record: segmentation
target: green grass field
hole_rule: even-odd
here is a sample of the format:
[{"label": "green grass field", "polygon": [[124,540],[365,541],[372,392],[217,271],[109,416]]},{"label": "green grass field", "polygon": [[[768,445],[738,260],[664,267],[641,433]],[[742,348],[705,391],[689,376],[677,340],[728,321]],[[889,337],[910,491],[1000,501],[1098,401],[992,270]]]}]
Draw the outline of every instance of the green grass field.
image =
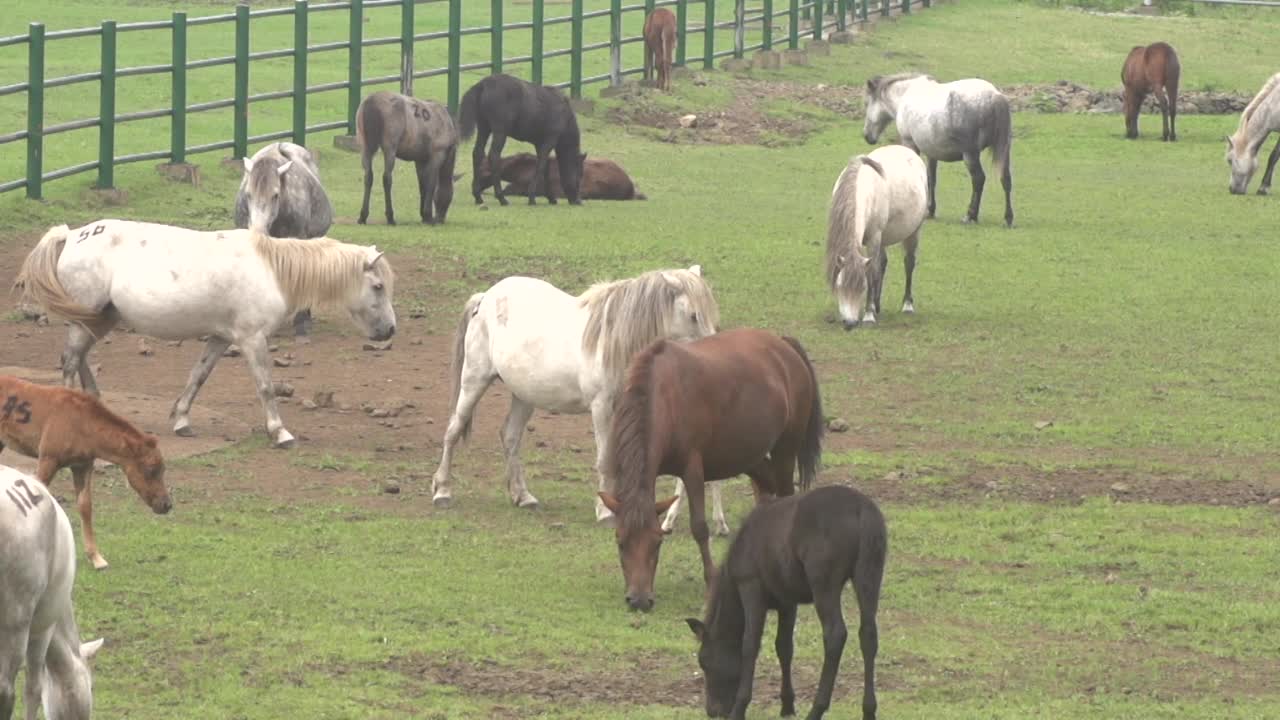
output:
[{"label": "green grass field", "polygon": [[[881,609],[880,704],[884,719],[1269,718],[1280,716],[1276,512],[1262,503],[1280,493],[1277,398],[1280,278],[1276,198],[1229,196],[1221,138],[1235,128],[1235,116],[1182,116],[1176,145],[1151,139],[1159,118],[1143,118],[1144,138],[1126,143],[1120,116],[1019,114],[1014,121],[1014,230],[1000,227],[1000,197],[989,189],[979,226],[960,224],[970,187],[962,166],[942,166],[937,220],[925,226],[916,278],[917,315],[900,315],[901,253],[892,250],[881,326],[845,334],[827,319],[835,311],[820,268],[830,186],[850,154],[865,152],[860,120],[795,103],[771,106],[812,119],[814,133],[785,147],[662,143],[648,130],[606,123],[607,100],[584,122],[584,149],[622,162],[649,202],[475,210],[463,179],[447,226],[427,229],[410,222],[416,194],[411,168],[399,165],[394,193],[402,226],[384,227],[377,193],[369,226],[353,225],[360,201],[359,158],[313,139],[339,219],[332,236],[380,245],[439,284],[398,287],[398,307],[425,310],[435,342],[451,333],[459,303],[493,277],[532,273],[568,288],[657,267],[702,263],[717,291],[725,327],[760,326],[800,337],[818,362],[826,408],[854,426],[826,456],[824,481],[884,484],[890,470],[925,499],[884,501],[892,538]],[[702,718],[693,639],[682,620],[701,609],[700,563],[683,521],[663,552],[654,613],[626,613],[613,541],[588,520],[590,460],[529,447],[527,461],[543,511],[521,514],[506,503],[495,460],[472,450],[460,463],[457,507],[434,512],[428,487],[437,436],[409,463],[393,463],[346,448],[301,446],[289,465],[301,481],[337,469],[369,481],[302,500],[217,493],[219,479],[251,482],[267,449],[260,438],[171,467],[178,512],[160,520],[141,510],[117,473],[106,473],[96,516],[110,571],[81,570],[75,602],[85,636],[109,638],[94,668],[100,718]],[[979,74],[1000,84],[1073,82],[1110,89],[1130,44],[1167,38],[1181,52],[1185,87],[1253,92],[1275,68],[1272,47],[1280,15],[1216,12],[1162,20],[1096,15],[1017,2],[973,0],[942,5],[881,27],[811,66],[754,76],[779,82],[860,85],[868,75],[918,67],[946,79]],[[203,155],[201,188],[166,183],[146,163],[116,172],[129,204],[105,208],[86,175],[47,184],[45,202],[0,195],[1,242],[32,243],[46,225],[115,216],[210,228],[225,226],[239,174]],[[807,712],[821,660],[821,634],[812,610],[802,610],[797,635],[798,707]],[[701,73],[705,86],[678,79],[671,109],[726,106],[733,93],[724,74]],[[849,641],[831,717],[855,717],[861,687],[856,640]],[[57,28],[97,23],[100,6],[81,2],[22,5]],[[777,664],[766,641],[750,717],[776,717]],[[1262,487],[1262,502],[1185,503],[1162,486],[1196,488],[1196,500]],[[60,120],[96,113],[96,101],[51,96],[47,108]],[[118,20],[167,17],[171,3],[134,2],[110,10]],[[1110,477],[1145,478],[1140,502],[1122,502],[1104,491]],[[344,55],[318,57],[313,82],[344,77]],[[58,149],[57,166],[94,153],[94,134],[75,133],[82,145]],[[201,120],[202,141],[230,137],[230,114]],[[341,117],[342,92],[314,100],[314,120]],[[229,95],[229,72],[193,91],[192,102]],[[255,47],[282,47],[292,39],[287,23],[254,36]],[[129,98],[131,110],[164,103],[164,83]],[[382,496],[373,480],[387,474],[407,479],[401,496]],[[129,64],[166,61],[165,46],[139,46]],[[21,76],[26,56],[0,52],[0,72]],[[252,133],[286,126],[288,103],[257,126]],[[1072,477],[1101,478],[1103,493],[1073,491]],[[730,519],[736,527],[749,502],[733,485]],[[0,104],[0,123],[21,127],[22,109]],[[31,17],[0,17],[0,35],[20,31]],[[131,149],[168,142],[165,122]],[[0,176],[22,171],[22,158],[4,156]],[[223,54],[225,39],[209,38],[206,55]],[[57,73],[91,68],[68,56]],[[226,4],[192,3],[193,16]],[[491,445],[488,427],[471,446]],[[394,15],[375,34],[394,34]]]}]

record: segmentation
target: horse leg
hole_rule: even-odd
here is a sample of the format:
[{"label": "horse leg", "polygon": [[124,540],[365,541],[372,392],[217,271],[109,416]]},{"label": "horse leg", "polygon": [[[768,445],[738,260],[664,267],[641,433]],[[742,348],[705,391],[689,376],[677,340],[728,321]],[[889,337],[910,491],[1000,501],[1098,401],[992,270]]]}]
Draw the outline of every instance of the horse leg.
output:
[{"label": "horse leg", "polygon": [[194,435],[190,427],[190,408],[196,396],[208,378],[216,364],[230,345],[230,341],[211,335],[206,343],[205,349],[200,358],[190,372],[187,384],[171,410],[170,417],[175,420],[174,433],[179,436],[190,437]]},{"label": "horse leg", "polygon": [[751,700],[755,670],[768,609],[764,594],[758,580],[741,584],[738,589],[744,612],[744,625],[742,633],[739,680],[734,705],[729,717],[733,720],[745,720],[747,708]]},{"label": "horse leg", "polygon": [[481,166],[485,156],[485,147],[491,134],[486,123],[478,123],[477,130],[476,142],[473,148],[473,175],[472,188],[473,196],[477,205],[483,204],[482,191],[491,184],[496,188],[500,183],[500,179],[493,174],[493,167],[489,168],[490,174],[487,180],[482,179]]},{"label": "horse leg", "polygon": [[270,375],[270,363],[266,336],[261,332],[240,343],[243,352],[256,385],[260,401],[266,416],[266,431],[276,448],[285,449],[292,448],[296,443],[295,438],[287,431],[279,415],[278,408]]},{"label": "horse leg", "polygon": [[422,222],[429,225],[435,224],[432,202],[435,190],[436,177],[441,159],[435,156],[426,162],[419,161],[414,164],[418,177],[420,196],[420,214]]},{"label": "horse leg", "polygon": [[[615,493],[615,479],[608,474],[608,443],[611,432],[612,419],[613,397],[607,393],[601,392],[591,401],[590,408],[597,452],[595,466],[598,476],[598,490],[602,492]],[[614,515],[597,495],[595,506],[596,519],[598,523],[611,528],[615,522]]]},{"label": "horse leg", "polygon": [[[730,532],[723,506],[721,482],[710,484],[713,506],[713,521],[715,525],[715,536],[729,536]],[[685,489],[683,481],[677,478],[675,488],[675,500],[666,512],[661,528],[666,535],[671,533],[682,506]]]},{"label": "horse leg", "polygon": [[387,225],[396,225],[392,203],[392,190],[393,172],[396,159],[394,149],[383,148],[384,162],[384,170],[382,178]]},{"label": "horse leg", "polygon": [[77,323],[72,323],[69,327],[67,342],[61,357],[63,381],[63,386],[74,389],[75,379],[78,373],[82,385],[85,392],[97,397],[99,392],[92,374],[87,365],[88,353],[96,341],[94,335],[85,327]]},{"label": "horse leg", "polygon": [[977,223],[981,199],[986,177],[981,165],[979,152],[964,152],[964,161],[971,175],[972,189],[971,201],[965,223]]},{"label": "horse leg", "polygon": [[661,529],[664,534],[670,534],[672,531],[682,505],[685,492],[683,481],[677,478],[674,488],[674,500],[668,509],[661,524]]},{"label": "horse leg", "polygon": [[1170,138],[1170,128],[1169,105],[1168,99],[1165,88],[1161,86],[1155,89],[1155,96],[1161,111],[1162,119],[1162,141],[1168,142]]},{"label": "horse leg", "polygon": [[860,648],[864,663],[864,687],[863,710],[864,720],[875,720],[877,705],[875,687],[875,661],[878,650],[878,628],[876,618],[884,565],[884,555],[865,547],[860,548],[854,574],[853,583],[860,611],[860,623],[859,632]]},{"label": "horse leg", "polygon": [[535,171],[528,192],[528,205],[535,205],[537,192],[539,187],[543,188],[550,204],[556,204],[556,200],[552,194],[549,172],[549,154],[553,146],[550,142],[535,146],[536,156]]},{"label": "horse leg", "polygon": [[500,436],[502,446],[506,455],[507,466],[506,471],[509,496],[514,504],[520,508],[537,509],[539,502],[527,489],[523,468],[519,459],[519,451],[523,435],[534,410],[534,406],[512,394],[510,409]]},{"label": "horse leg", "polygon": [[492,175],[494,193],[501,206],[506,206],[510,203],[506,198],[501,186],[501,153],[505,145],[506,134],[494,130],[492,143],[489,150],[488,156],[490,171]]},{"label": "horse leg", "polygon": [[694,454],[681,476],[688,494],[690,513],[690,531],[699,548],[704,570],[704,578],[708,591],[716,570],[711,557],[709,545],[709,530],[705,515],[705,485],[701,457]]},{"label": "horse leg", "polygon": [[797,607],[793,605],[784,605],[777,610],[778,620],[777,633],[775,643],[775,650],[779,661],[781,673],[781,715],[785,717],[795,715],[795,694],[792,682],[792,662],[794,651],[794,631],[797,614]]},{"label": "horse leg", "polygon": [[[835,681],[847,636],[847,630],[841,610],[841,593],[844,581],[844,574],[837,583],[818,574],[828,569],[824,563],[816,563],[822,570],[815,567],[809,572],[809,581],[814,590],[814,604],[823,629],[824,658],[818,687],[813,706],[808,716],[809,720],[819,720],[830,706]],[[874,720],[874,708],[867,714],[864,696],[864,720]]]},{"label": "horse leg", "polygon": [[927,158],[927,217],[931,219],[935,217],[936,205],[936,200],[935,191],[937,178],[938,162],[935,158]]},{"label": "horse leg", "polygon": [[875,290],[874,305],[877,316],[882,313],[881,303],[883,286],[883,282],[887,267],[887,250],[882,246],[880,250],[877,262],[878,268],[875,279]]},{"label": "horse leg", "polygon": [[[26,720],[36,720],[42,699],[42,688],[45,681],[46,662],[55,627],[51,626],[40,632],[28,635],[26,650],[26,675],[24,685],[24,700]],[[47,717],[49,717],[51,708],[45,708]]]},{"label": "horse leg", "polygon": [[433,506],[440,508],[449,508],[452,499],[450,479],[452,456],[458,442],[462,439],[470,425],[475,408],[497,375],[486,352],[469,352],[464,356],[463,365],[459,377],[459,392],[456,404],[452,409],[444,438],[440,463],[433,477]]},{"label": "horse leg", "polygon": [[359,216],[357,220],[358,224],[366,224],[369,213],[369,209],[370,199],[373,181],[372,162],[373,152],[373,148],[364,148],[362,152],[361,162],[364,173],[363,192],[363,201]]},{"label": "horse leg", "polygon": [[71,467],[73,480],[77,495],[77,505],[82,521],[82,533],[85,553],[96,570],[102,570],[108,568],[108,563],[98,550],[94,533],[92,515],[93,510],[91,493],[92,485],[93,463],[91,461],[85,464]]},{"label": "horse leg", "polygon": [[913,274],[916,263],[916,256],[919,240],[918,230],[903,241],[904,257],[905,281],[906,285],[902,307],[902,312],[910,314],[915,312],[912,291]]},{"label": "horse leg", "polygon": [[642,78],[647,81],[654,81],[654,71],[656,52],[651,46],[647,36],[645,40],[643,73]]},{"label": "horse leg", "polygon": [[309,308],[300,311],[295,315],[293,323],[294,325],[295,336],[299,342],[304,343],[309,342],[309,336],[311,328],[313,324],[311,311]]},{"label": "horse leg", "polygon": [[0,626],[0,720],[11,720],[17,697],[16,684],[18,674],[23,664],[23,656],[28,643],[30,618],[28,613],[14,608],[11,615],[7,618],[12,624]]},{"label": "horse leg", "polygon": [[1278,140],[1269,156],[1267,163],[1267,167],[1257,194],[1262,195],[1268,195],[1274,171],[1278,161],[1280,161],[1280,140]]}]

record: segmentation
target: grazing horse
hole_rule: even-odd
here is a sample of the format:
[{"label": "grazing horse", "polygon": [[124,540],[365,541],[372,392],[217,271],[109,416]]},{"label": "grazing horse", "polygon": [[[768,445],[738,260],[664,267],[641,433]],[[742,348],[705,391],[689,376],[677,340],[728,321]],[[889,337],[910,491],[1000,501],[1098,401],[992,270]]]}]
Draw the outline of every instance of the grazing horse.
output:
[{"label": "grazing horse", "polygon": [[99,458],[120,465],[133,491],[157,514],[166,514],[172,509],[172,501],[164,482],[165,466],[154,436],[140,432],[130,423],[109,410],[96,398],[76,390],[38,385],[10,376],[0,377],[0,452],[7,446],[24,455],[39,459],[37,478],[47,486],[60,469],[71,468],[81,518],[85,552],[95,569],[105,569],[109,564],[98,551],[92,521],[92,476],[95,459]]},{"label": "grazing horse", "polygon": [[883,278],[887,262],[886,247],[902,242],[905,253],[906,287],[902,309],[903,313],[913,313],[912,282],[920,231],[925,220],[927,197],[926,170],[923,162],[915,152],[901,145],[890,145],[851,159],[834,186],[829,216],[826,255],[826,271],[829,287],[836,297],[845,330],[851,330],[862,322],[874,323],[879,312]]},{"label": "grazing horse", "polygon": [[[1230,193],[1235,194],[1244,194],[1259,164],[1258,155],[1270,132],[1280,132],[1280,72],[1268,80],[1243,111],[1236,132],[1226,140],[1228,147],[1226,159],[1231,169]],[[1258,191],[1258,195],[1268,195],[1274,170],[1280,157],[1280,141],[1277,141],[1269,157],[1264,175]]]},{"label": "grazing horse", "polygon": [[206,232],[159,224],[103,219],[73,230],[62,224],[50,229],[25,260],[14,286],[23,290],[23,299],[72,321],[62,363],[63,385],[72,386],[77,373],[86,392],[100,394],[86,358],[93,344],[121,322],[146,335],[173,341],[208,336],[206,346],[172,412],[175,434],[191,436],[189,412],[195,395],[232,342],[243,350],[267,418],[266,430],[276,447],[290,447],[295,443],[279,416],[271,379],[267,337],[297,309],[327,304],[342,305],[359,328],[374,340],[386,340],[395,333],[395,315],[392,305],[394,275],[388,260],[374,247],[351,245],[327,238],[309,240],[279,239],[245,230]]},{"label": "grazing horse", "polygon": [[1121,78],[1124,86],[1123,97],[1127,139],[1138,138],[1138,121],[1144,100],[1148,94],[1154,93],[1161,110],[1163,124],[1162,141],[1176,141],[1176,122],[1178,89],[1180,74],[1180,62],[1174,49],[1165,42],[1157,42],[1150,45],[1133,47],[1123,66]]},{"label": "grazing horse", "polygon": [[951,162],[963,159],[971,176],[972,194],[965,222],[977,222],[982,194],[986,178],[980,159],[981,150],[991,147],[993,171],[999,174],[1005,197],[1005,223],[1009,228],[1014,224],[1011,200],[1011,111],[1007,98],[989,82],[974,78],[940,84],[932,76],[908,73],[888,76],[876,76],[867,81],[864,139],[874,145],[889,122],[895,120],[902,143],[926,157],[928,161],[928,217],[934,217],[936,208],[935,192],[938,161]]},{"label": "grazing horse", "polygon": [[[248,229],[273,237],[296,238],[323,237],[332,225],[333,207],[320,181],[318,165],[306,147],[287,142],[277,142],[264,147],[251,158],[244,158],[245,171],[235,201],[234,218],[235,228]],[[295,335],[301,337],[309,335],[312,319],[310,309],[304,309],[296,314],[294,319]]]},{"label": "grazing horse", "polygon": [[878,644],[877,611],[887,551],[887,530],[883,514],[871,499],[850,487],[831,486],[757,507],[744,521],[713,584],[705,621],[686,619],[699,642],[698,662],[703,672],[706,713],[711,717],[743,718],[751,698],[756,664],[768,609],[778,612],[776,651],[782,672],[781,699],[783,716],[794,715],[795,693],[790,679],[797,605],[813,603],[823,628],[824,658],[816,697],[808,718],[819,720],[829,707],[847,634],[840,600],[846,582],[852,580],[860,611],[859,641],[864,664],[863,719],[874,720],[877,712],[874,672]]},{"label": "grazing horse", "polygon": [[[589,156],[582,154],[583,172],[580,182],[579,190],[581,199],[621,200],[644,200],[648,198],[642,193],[638,192],[632,180],[621,166],[609,159]],[[504,194],[527,194],[536,179],[537,157],[529,153],[520,153],[503,159],[502,168],[502,180],[509,184],[503,190]],[[560,185],[558,163],[549,163],[550,182],[543,186],[543,193],[551,202],[558,198]],[[486,186],[492,182],[487,159],[483,159],[479,170]]]},{"label": "grazing horse", "polygon": [[[539,279],[509,276],[466,302],[456,333],[451,374],[451,415],[444,438],[441,461],[433,479],[433,503],[446,508],[451,502],[450,472],[454,448],[469,432],[475,407],[492,382],[500,377],[511,393],[511,406],[500,437],[507,461],[506,478],[510,500],[519,507],[537,507],[538,501],[528,490],[519,457],[521,438],[535,408],[566,413],[592,413],[601,490],[613,489],[613,478],[606,470],[605,460],[615,399],[631,357],[656,339],[691,340],[715,333],[720,310],[697,264],[691,268],[653,271],[625,280],[597,284],[575,297]],[[597,500],[597,520],[609,522],[611,513]]]},{"label": "grazing horse", "polygon": [[655,503],[655,479],[658,474],[680,476],[689,496],[691,532],[701,551],[705,580],[709,585],[715,572],[710,555],[704,504],[704,483],[746,474],[751,478],[758,503],[767,496],[785,496],[794,493],[793,475],[798,461],[801,489],[807,489],[817,474],[824,424],[816,373],[802,346],[794,339],[755,329],[737,329],[723,332],[686,344],[657,341],[634,357],[628,369],[626,385],[616,407],[608,447],[608,473],[616,478],[617,494],[601,491],[601,500],[620,518],[615,530],[626,589],[625,601],[632,609],[648,611],[654,605],[654,581],[663,535],[657,519],[674,501],[674,497]]},{"label": "grazing horse", "polygon": [[374,153],[381,149],[384,159],[383,184],[387,225],[395,225],[391,192],[394,166],[397,158],[415,162],[420,194],[420,214],[423,224],[444,224],[453,196],[454,171],[457,151],[460,141],[456,126],[446,107],[435,101],[419,99],[388,91],[378,91],[366,97],[357,110],[357,135],[360,146],[364,180],[363,202],[357,222],[364,225],[367,221],[373,180],[372,162]]},{"label": "grazing horse", "polygon": [[671,91],[671,76],[676,39],[677,18],[668,8],[660,8],[653,11],[646,19],[643,29],[645,48],[643,79],[653,80],[655,68],[657,73],[657,88],[666,91]]},{"label": "grazing horse", "polygon": [[[535,205],[539,182],[550,184],[548,156],[553,149],[556,153],[563,193],[573,205],[581,204],[579,190],[582,174],[583,156],[580,149],[580,133],[576,117],[567,97],[556,88],[539,86],[505,74],[496,74],[484,78],[469,89],[461,101],[459,126],[463,140],[477,133],[473,154],[473,195],[477,204],[484,204],[480,193],[491,184],[501,205],[509,204],[500,185],[495,179],[503,177],[501,153],[508,137],[533,144],[537,154],[537,170],[528,192],[528,204]],[[492,134],[492,143],[488,152],[489,178],[481,180],[481,163],[485,158],[485,147]],[[548,196],[551,203],[556,204],[555,196]]]},{"label": "grazing horse", "polygon": [[26,656],[26,676],[23,696],[27,720],[35,720],[38,708],[43,706],[46,720],[89,720],[92,709],[92,682],[89,663],[104,642],[100,639],[81,645],[71,596],[75,577],[75,543],[70,523],[57,501],[39,481],[13,468],[0,466],[0,720],[11,720],[16,701],[16,678]]}]

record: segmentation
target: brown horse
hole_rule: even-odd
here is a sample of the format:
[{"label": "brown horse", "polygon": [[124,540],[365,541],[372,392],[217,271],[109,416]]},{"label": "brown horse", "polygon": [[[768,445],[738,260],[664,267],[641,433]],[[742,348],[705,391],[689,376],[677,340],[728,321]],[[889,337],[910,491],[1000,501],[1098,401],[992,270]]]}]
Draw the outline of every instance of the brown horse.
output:
[{"label": "brown horse", "polygon": [[625,600],[632,609],[650,610],[654,602],[654,580],[663,534],[657,519],[676,498],[654,503],[656,475],[672,475],[682,478],[689,500],[691,533],[699,545],[707,584],[716,572],[710,556],[704,500],[704,483],[746,474],[752,479],[758,504],[768,496],[786,496],[794,493],[793,475],[798,460],[801,489],[808,488],[816,474],[824,428],[818,383],[812,365],[798,340],[755,329],[738,329],[715,334],[690,343],[659,341],[632,357],[624,391],[616,402],[609,446],[610,476],[616,478],[616,495],[601,491],[602,502],[619,517],[616,533],[626,588]]},{"label": "brown horse", "polygon": [[676,39],[676,17],[669,9],[660,8],[653,11],[646,19],[643,30],[645,46],[644,75],[645,80],[652,80],[655,68],[657,72],[657,88],[666,91],[671,91],[671,75]]},{"label": "brown horse", "polygon": [[82,524],[85,552],[96,569],[105,569],[109,564],[98,552],[92,524],[91,482],[94,460],[98,458],[117,464],[123,469],[130,485],[144,502],[157,514],[169,513],[173,503],[164,482],[165,466],[154,435],[142,433],[125,420],[109,410],[96,398],[81,391],[33,384],[10,376],[0,376],[0,451],[7,445],[21,454],[38,459],[37,478],[48,487],[58,470],[71,467]]},{"label": "brown horse", "polygon": [[1154,93],[1161,110],[1163,123],[1162,141],[1176,141],[1176,112],[1180,67],[1178,56],[1171,46],[1163,42],[1157,42],[1147,46],[1135,46],[1127,57],[1122,70],[1122,79],[1124,86],[1124,108],[1127,138],[1135,140],[1138,136],[1138,120],[1144,100],[1149,93]]},{"label": "brown horse", "polygon": [[[581,154],[583,165],[583,175],[580,185],[580,198],[585,199],[618,200],[646,200],[646,196],[638,191],[625,170],[615,162],[607,159]],[[502,180],[509,183],[502,192],[506,194],[526,195],[534,181],[537,164],[536,155],[529,153],[520,153],[502,159]],[[543,195],[553,202],[557,199],[561,190],[558,163],[548,162],[550,182],[546,184]],[[492,180],[487,158],[481,161],[479,178],[488,185]]]},{"label": "brown horse", "polygon": [[387,225],[395,225],[391,191],[394,165],[397,158],[415,161],[420,193],[420,217],[425,224],[444,224],[452,200],[456,154],[460,140],[458,131],[447,108],[436,102],[403,95],[388,91],[378,91],[366,97],[357,110],[357,134],[361,147],[364,182],[363,204],[357,222],[362,225],[367,221],[373,180],[372,157],[380,148],[384,158],[383,184]]}]

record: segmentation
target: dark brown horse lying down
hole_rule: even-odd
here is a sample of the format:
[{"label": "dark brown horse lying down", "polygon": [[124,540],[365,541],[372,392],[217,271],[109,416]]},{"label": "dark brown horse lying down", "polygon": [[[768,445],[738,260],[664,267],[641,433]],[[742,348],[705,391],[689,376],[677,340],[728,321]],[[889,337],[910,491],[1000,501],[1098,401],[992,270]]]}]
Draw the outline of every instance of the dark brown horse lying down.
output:
[{"label": "dark brown horse lying down", "polygon": [[[588,157],[583,153],[583,175],[580,187],[581,199],[622,200],[646,200],[646,196],[638,191],[624,169],[616,163],[606,158]],[[509,184],[504,189],[504,194],[528,194],[536,169],[536,156],[529,153],[521,153],[503,158],[501,179]],[[558,163],[549,163],[549,191],[543,193],[552,203],[559,198],[560,185]],[[490,181],[489,165],[486,158],[480,165],[480,179],[484,184]]]}]

